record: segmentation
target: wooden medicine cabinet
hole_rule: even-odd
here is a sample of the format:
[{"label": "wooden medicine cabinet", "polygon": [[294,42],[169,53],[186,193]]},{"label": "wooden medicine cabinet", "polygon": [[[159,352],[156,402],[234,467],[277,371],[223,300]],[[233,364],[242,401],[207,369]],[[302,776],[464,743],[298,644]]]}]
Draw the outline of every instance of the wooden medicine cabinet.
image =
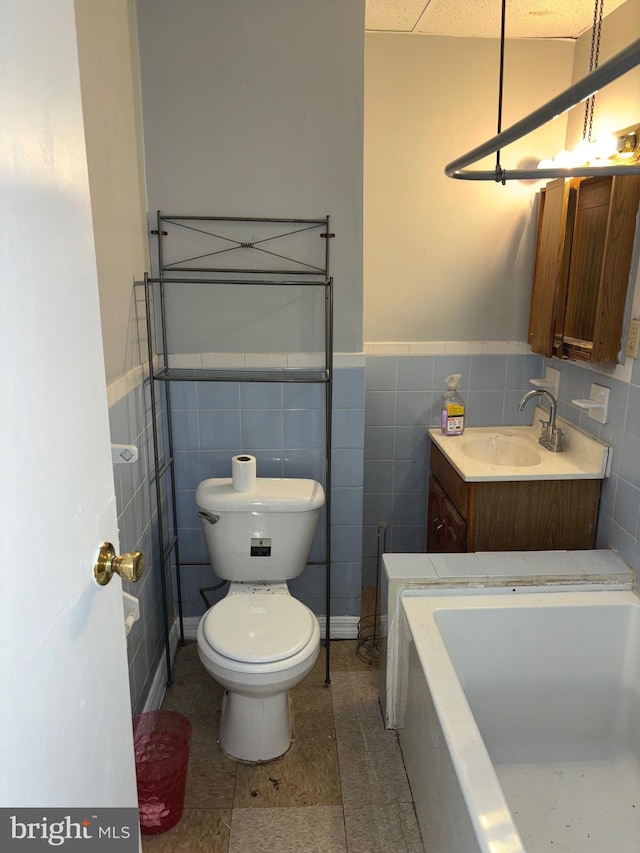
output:
[{"label": "wooden medicine cabinet", "polygon": [[616,363],[621,350],[623,326],[640,194],[640,175],[617,175],[576,179],[556,179],[541,190],[528,340],[533,351],[548,357],[555,356],[593,362]]}]

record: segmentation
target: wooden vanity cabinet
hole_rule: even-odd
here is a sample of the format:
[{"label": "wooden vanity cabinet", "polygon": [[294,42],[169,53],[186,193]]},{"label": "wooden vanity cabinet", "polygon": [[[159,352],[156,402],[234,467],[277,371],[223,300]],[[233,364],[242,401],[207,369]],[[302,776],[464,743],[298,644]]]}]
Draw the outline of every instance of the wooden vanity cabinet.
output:
[{"label": "wooden vanity cabinet", "polygon": [[431,474],[429,481],[426,550],[431,553],[441,553],[514,550],[570,550],[594,548],[601,480],[548,480],[467,482],[463,480],[436,445],[432,443],[430,455]]},{"label": "wooden vanity cabinet", "polygon": [[600,176],[582,179],[558,179],[551,182],[541,191],[528,339],[533,351],[548,357],[553,355],[585,361],[616,363],[621,349],[624,317],[640,194],[640,176]]}]

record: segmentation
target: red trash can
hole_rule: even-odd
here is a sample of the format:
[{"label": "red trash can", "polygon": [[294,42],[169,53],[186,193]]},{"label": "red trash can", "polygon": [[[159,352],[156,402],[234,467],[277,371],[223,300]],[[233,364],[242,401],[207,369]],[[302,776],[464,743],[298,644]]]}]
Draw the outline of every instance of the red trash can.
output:
[{"label": "red trash can", "polygon": [[183,813],[191,734],[191,725],[186,717],[176,712],[159,710],[145,713],[135,717],[133,721],[134,746],[140,821],[142,834],[158,834],[168,830],[177,824]]}]

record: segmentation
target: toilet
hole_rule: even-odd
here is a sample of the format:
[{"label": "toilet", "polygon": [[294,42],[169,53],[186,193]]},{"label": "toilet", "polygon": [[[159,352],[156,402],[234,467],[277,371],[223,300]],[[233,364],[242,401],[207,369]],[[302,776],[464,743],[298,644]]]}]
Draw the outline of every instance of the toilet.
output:
[{"label": "toilet", "polygon": [[292,719],[288,691],[310,673],[320,650],[320,625],[314,613],[290,594],[287,581],[303,573],[313,539],[319,512],[325,501],[323,487],[311,479],[257,478],[251,490],[236,491],[231,478],[213,478],[201,482],[196,491],[196,501],[212,565],[217,576],[230,582],[226,597],[210,608],[200,620],[197,633],[198,656],[208,673],[225,688],[218,741],[223,752],[231,758],[252,763],[274,760],[290,748],[292,736]]}]

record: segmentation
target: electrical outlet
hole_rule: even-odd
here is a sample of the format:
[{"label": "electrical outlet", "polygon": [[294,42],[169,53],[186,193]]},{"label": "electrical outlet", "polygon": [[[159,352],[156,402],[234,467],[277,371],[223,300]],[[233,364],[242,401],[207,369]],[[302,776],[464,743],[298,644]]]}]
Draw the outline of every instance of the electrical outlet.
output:
[{"label": "electrical outlet", "polygon": [[626,348],[626,355],[632,358],[637,358],[639,353],[640,335],[640,319],[632,319],[629,326],[629,330]]}]

